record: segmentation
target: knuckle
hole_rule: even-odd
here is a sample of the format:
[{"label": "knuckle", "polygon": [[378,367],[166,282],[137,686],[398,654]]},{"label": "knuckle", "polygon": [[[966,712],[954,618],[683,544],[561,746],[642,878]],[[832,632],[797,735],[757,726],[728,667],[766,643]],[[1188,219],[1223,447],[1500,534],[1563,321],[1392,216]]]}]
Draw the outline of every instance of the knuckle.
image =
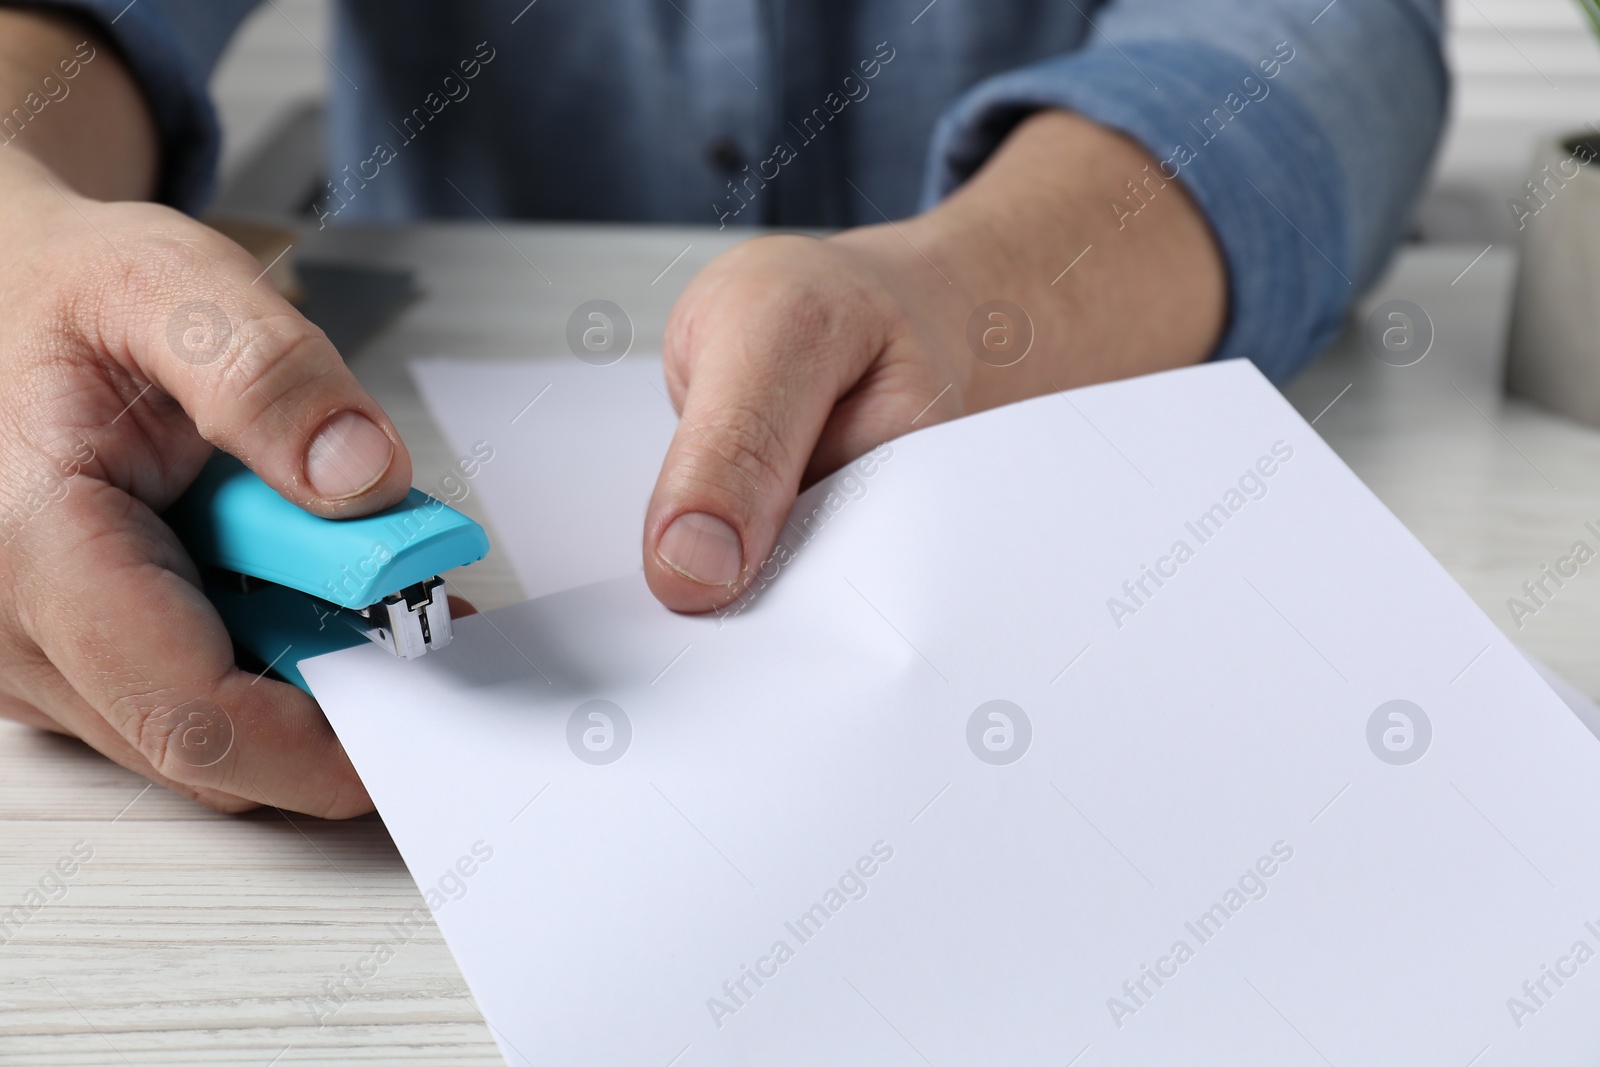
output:
[{"label": "knuckle", "polygon": [[297,387],[299,382],[330,356],[331,345],[322,331],[296,314],[279,314],[247,318],[238,325],[233,348],[220,376],[219,387],[236,396],[259,392],[275,400]]},{"label": "knuckle", "polygon": [[717,483],[731,484],[736,496],[744,497],[782,486],[788,479],[786,472],[791,469],[788,446],[770,414],[748,405],[735,405],[720,410],[707,428],[708,441],[715,444],[706,459],[708,464],[726,463],[735,469],[736,476],[731,483],[727,478],[716,478]]},{"label": "knuckle", "polygon": [[833,332],[842,304],[850,299],[848,292],[826,280],[803,272],[786,272],[781,286],[761,285],[747,296],[754,315],[751,324],[767,334],[780,334],[787,343],[817,339]]},{"label": "knuckle", "polygon": [[261,421],[286,422],[298,399],[319,389],[339,363],[324,332],[298,316],[285,314],[244,320],[237,328],[233,342],[211,386],[211,401],[198,424],[203,434],[228,434],[257,426]]},{"label": "knuckle", "polygon": [[801,292],[782,295],[755,314],[751,320],[749,341],[754,349],[768,354],[768,358],[787,367],[813,366],[840,349],[837,306],[818,293]]},{"label": "knuckle", "polygon": [[158,773],[172,780],[192,784],[202,777],[203,770],[214,766],[230,755],[233,743],[233,722],[222,707],[203,700],[189,699],[170,690],[143,688],[124,691],[111,699],[107,715],[139,754],[145,758]]},{"label": "knuckle", "polygon": [[93,242],[94,258],[88,264],[89,278],[102,299],[103,307],[135,318],[151,309],[183,302],[213,272],[218,260],[211,247],[212,231],[169,207],[148,203],[121,203],[114,205],[88,205],[84,209],[105,215],[97,225],[125,247],[132,245],[138,254],[127,258],[107,241]]},{"label": "knuckle", "polygon": [[801,331],[805,337],[831,334],[836,322],[841,302],[847,298],[847,294],[836,290],[834,286],[818,279],[803,276],[777,296],[777,316],[786,329]]},{"label": "knuckle", "polygon": [[172,732],[170,723],[163,714],[158,692],[141,689],[127,689],[111,697],[104,714],[140,755],[159,773],[175,780],[181,780],[181,775],[173,774],[170,766],[173,761],[169,751],[169,739]]}]

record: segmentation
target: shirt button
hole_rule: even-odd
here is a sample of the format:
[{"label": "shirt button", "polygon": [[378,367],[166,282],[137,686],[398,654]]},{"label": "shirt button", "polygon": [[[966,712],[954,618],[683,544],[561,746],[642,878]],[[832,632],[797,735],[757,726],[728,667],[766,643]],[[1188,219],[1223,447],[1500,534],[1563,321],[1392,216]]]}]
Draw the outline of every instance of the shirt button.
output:
[{"label": "shirt button", "polygon": [[708,142],[705,148],[706,160],[712,167],[729,174],[739,171],[746,165],[745,157],[738,143],[732,137],[720,136]]}]

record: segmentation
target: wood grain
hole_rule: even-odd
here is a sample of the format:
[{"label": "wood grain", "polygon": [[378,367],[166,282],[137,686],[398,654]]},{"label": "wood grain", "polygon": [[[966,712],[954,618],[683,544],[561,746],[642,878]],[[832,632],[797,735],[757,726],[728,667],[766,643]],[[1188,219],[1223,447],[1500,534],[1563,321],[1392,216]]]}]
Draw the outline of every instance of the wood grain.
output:
[{"label": "wood grain", "polygon": [[[0,944],[0,1062],[21,1065],[353,1064],[494,1065],[501,1060],[472,998],[431,920],[408,924],[423,902],[377,817],[332,823],[269,811],[224,818],[152,787],[69,740],[0,724],[0,922],[75,845],[94,852],[58,893]],[[1600,616],[1600,569],[1582,574],[1520,631],[1511,625],[1503,600],[1577,537],[1584,518],[1600,518],[1600,433],[1499,398],[1500,352],[1513,259],[1497,249],[1454,285],[1450,282],[1480,249],[1409,251],[1362,310],[1399,295],[1425,306],[1438,329],[1434,350],[1415,368],[1389,368],[1370,357],[1357,330],[1286,391],[1289,397],[1503,628],[1590,693],[1600,692],[1592,622]],[[397,420],[413,452],[419,486],[440,476],[454,459],[427,418],[404,367],[412,357],[565,358],[565,317],[579,302],[600,296],[621,303],[636,323],[636,351],[653,351],[678,288],[731,238],[710,230],[502,225],[335,231],[307,240],[306,259],[412,266],[427,296],[350,362]],[[521,598],[508,568],[494,555],[452,578],[456,589],[487,609]],[[329,985],[362,968],[383,945],[388,958],[329,1002]],[[475,497],[462,507],[482,521]],[[653,283],[686,245],[689,253]]]}]

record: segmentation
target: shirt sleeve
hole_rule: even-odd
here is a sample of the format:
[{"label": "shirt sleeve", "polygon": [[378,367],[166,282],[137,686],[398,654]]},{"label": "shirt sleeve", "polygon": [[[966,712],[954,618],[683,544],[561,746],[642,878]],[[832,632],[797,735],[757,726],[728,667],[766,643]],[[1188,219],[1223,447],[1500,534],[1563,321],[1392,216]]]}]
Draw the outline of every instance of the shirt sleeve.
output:
[{"label": "shirt sleeve", "polygon": [[1043,108],[1065,108],[1132,137],[1160,161],[1164,177],[1182,180],[1209,220],[1228,267],[1230,300],[1228,325],[1213,358],[1250,357],[1274,382],[1286,379],[1335,338],[1354,299],[1375,279],[1400,237],[1428,169],[1445,116],[1449,85],[1441,50],[1441,0],[1112,0],[1090,10],[1091,33],[1082,50],[992,77],[969,90],[942,118],[935,132],[923,200],[931,205],[971,175],[1024,116]]},{"label": "shirt sleeve", "polygon": [[193,214],[199,211],[214,192],[221,134],[207,88],[208,78],[228,40],[258,0],[62,0],[37,0],[31,5],[73,12],[97,25],[143,88],[162,143],[162,164],[158,200]]}]

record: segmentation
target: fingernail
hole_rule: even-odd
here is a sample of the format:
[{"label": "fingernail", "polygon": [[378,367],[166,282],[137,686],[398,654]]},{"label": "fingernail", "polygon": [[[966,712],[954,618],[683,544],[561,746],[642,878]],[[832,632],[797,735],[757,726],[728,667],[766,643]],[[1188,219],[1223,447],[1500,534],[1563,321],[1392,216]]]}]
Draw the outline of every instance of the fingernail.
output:
[{"label": "fingernail", "polygon": [[726,586],[737,580],[742,570],[741,542],[738,533],[726,522],[710,514],[691,512],[679,516],[666,529],[660,539],[657,552],[661,559],[676,572],[700,584]]},{"label": "fingernail", "polygon": [[365,416],[355,411],[345,411],[331,418],[316,435],[307,453],[306,475],[313,489],[323,498],[335,500],[355,496],[377,483],[389,469],[394,453],[393,443],[383,431]]}]

